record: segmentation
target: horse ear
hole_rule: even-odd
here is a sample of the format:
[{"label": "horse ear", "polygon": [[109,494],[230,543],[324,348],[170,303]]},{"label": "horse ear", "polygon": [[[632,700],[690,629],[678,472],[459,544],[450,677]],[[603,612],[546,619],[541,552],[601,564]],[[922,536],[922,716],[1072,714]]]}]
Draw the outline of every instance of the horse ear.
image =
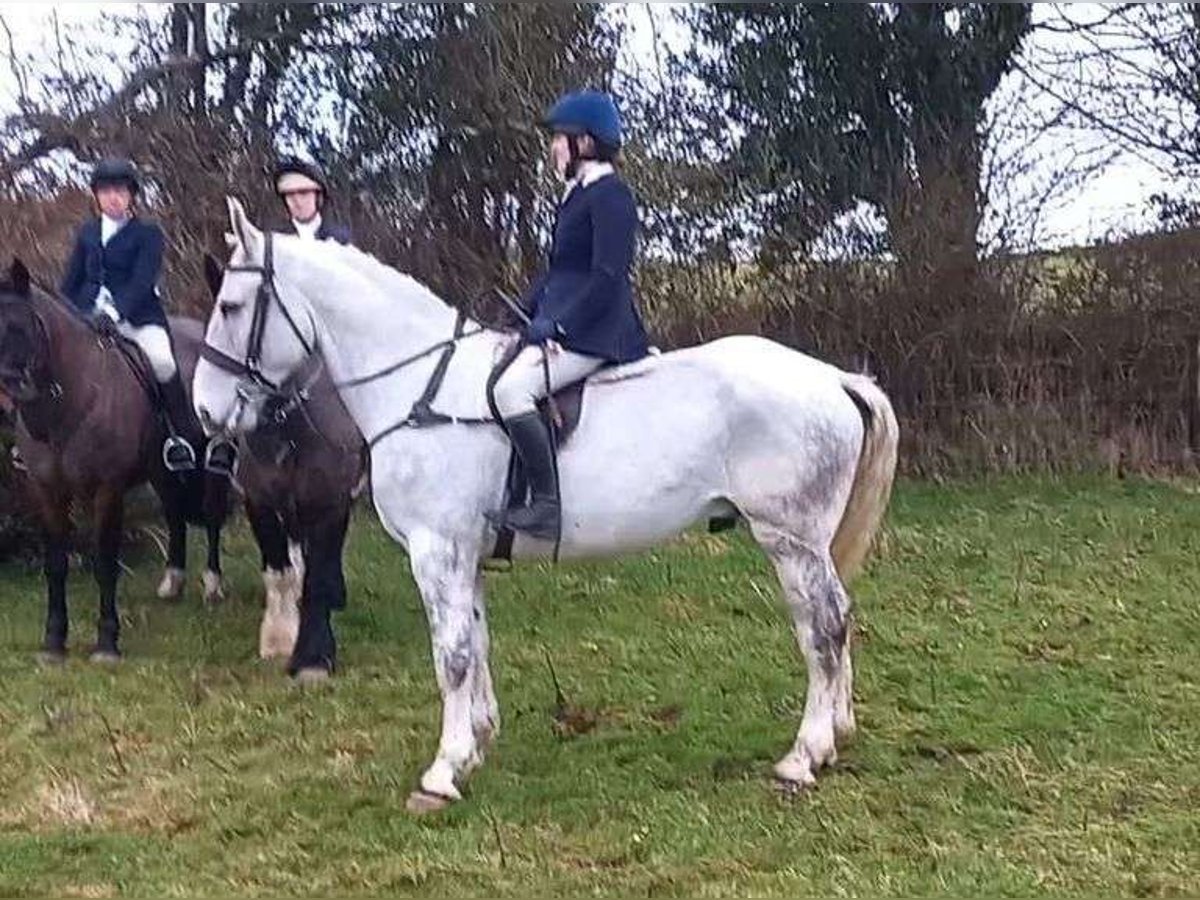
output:
[{"label": "horse ear", "polygon": [[31,276],[25,264],[18,258],[14,257],[13,261],[10,268],[9,278],[15,294],[19,296],[28,297],[30,293]]},{"label": "horse ear", "polygon": [[219,261],[211,254],[206,252],[204,255],[204,269],[206,282],[214,299],[216,298],[219,293],[223,281],[224,271]]},{"label": "horse ear", "polygon": [[240,201],[233,197],[227,197],[227,202],[232,230],[238,242],[247,254],[253,256],[261,238],[261,233],[250,221]]}]

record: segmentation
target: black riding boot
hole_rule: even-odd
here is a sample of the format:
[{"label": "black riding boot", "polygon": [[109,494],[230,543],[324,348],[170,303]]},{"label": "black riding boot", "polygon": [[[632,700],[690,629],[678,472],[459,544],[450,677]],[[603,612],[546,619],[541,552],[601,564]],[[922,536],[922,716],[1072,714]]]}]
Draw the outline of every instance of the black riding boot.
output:
[{"label": "black riding boot", "polygon": [[516,531],[524,532],[534,537],[553,541],[559,538],[561,518],[551,434],[537,411],[507,419],[506,425],[516,451],[525,467],[531,491],[531,503],[527,506],[511,510],[494,518],[502,520],[504,525]]},{"label": "black riding boot", "polygon": [[169,471],[178,472],[195,470],[197,463],[196,447],[202,442],[194,418],[181,378],[177,375],[168,381],[159,385],[164,405],[164,411],[171,424],[173,432],[165,441],[163,447],[163,463]]}]

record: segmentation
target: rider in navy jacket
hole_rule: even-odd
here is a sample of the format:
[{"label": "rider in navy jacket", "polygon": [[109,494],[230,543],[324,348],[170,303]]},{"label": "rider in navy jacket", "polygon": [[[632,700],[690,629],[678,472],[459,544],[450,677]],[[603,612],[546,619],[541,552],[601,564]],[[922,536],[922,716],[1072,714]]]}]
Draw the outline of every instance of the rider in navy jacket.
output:
[{"label": "rider in navy jacket", "polygon": [[329,183],[324,171],[316,164],[294,157],[285,157],[276,164],[274,174],[276,192],[286,207],[295,233],[300,237],[321,240],[333,240],[343,245],[353,242],[349,228],[326,217],[325,207],[329,192]]},{"label": "rider in navy jacket", "polygon": [[602,167],[594,178],[585,174],[560,205],[557,215],[548,269],[528,298],[533,315],[530,338],[552,338],[566,349],[612,362],[627,362],[646,356],[648,341],[634,302],[631,272],[634,259],[638,217],[635,198],[629,186],[614,172]]},{"label": "rider in navy jacket", "polygon": [[112,302],[121,319],[134,326],[155,324],[166,328],[167,320],[157,293],[157,284],[161,269],[164,244],[163,233],[157,224],[133,217],[114,234],[107,244],[102,243],[101,219],[97,217],[87,221],[77,229],[73,250],[61,287],[62,292],[84,313],[91,313],[101,288],[106,286]]},{"label": "rider in navy jacket", "polygon": [[187,471],[197,467],[197,451],[204,441],[181,379],[157,285],[163,262],[164,236],[158,225],[134,215],[134,203],[140,190],[140,180],[133,164],[125,159],[105,159],[95,166],[90,183],[99,214],[79,227],[60,291],[82,312],[106,328],[112,328],[139,346],[159,386],[158,395],[171,428],[163,447],[163,463],[170,471]]},{"label": "rider in navy jacket", "polygon": [[552,438],[535,405],[547,393],[584,378],[607,363],[633,361],[648,353],[648,341],[634,302],[632,276],[638,221],[635,197],[613,166],[623,141],[619,111],[610,95],[595,90],[566,94],[552,108],[543,122],[552,134],[550,159],[568,185],[558,208],[548,269],[526,297],[533,317],[523,336],[526,345],[494,382],[492,398],[529,478],[531,501],[527,507],[490,513],[492,523],[554,541],[560,536],[560,513]]}]

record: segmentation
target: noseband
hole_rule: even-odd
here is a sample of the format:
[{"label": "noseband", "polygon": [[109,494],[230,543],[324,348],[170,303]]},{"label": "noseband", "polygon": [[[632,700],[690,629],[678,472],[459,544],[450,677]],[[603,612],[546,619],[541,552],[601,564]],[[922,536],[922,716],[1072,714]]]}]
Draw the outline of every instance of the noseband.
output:
[{"label": "noseband", "polygon": [[[264,236],[264,253],[262,265],[229,266],[225,271],[256,273],[262,278],[255,296],[251,329],[244,360],[239,361],[214,347],[205,340],[200,347],[200,357],[219,369],[237,377],[238,419],[252,400],[259,399],[272,408],[272,418],[280,424],[294,411],[302,408],[311,387],[319,376],[321,365],[314,348],[301,331],[291,313],[279,297],[275,283],[274,251],[273,234],[268,231]],[[296,376],[279,385],[269,379],[262,370],[261,357],[267,317],[273,304],[277,307],[304,351],[308,360],[307,377]]]},{"label": "noseband", "polygon": [[265,241],[263,263],[259,265],[229,266],[226,272],[246,272],[260,275],[261,280],[255,296],[251,329],[244,360],[239,361],[210,345],[206,340],[200,347],[201,358],[225,372],[239,377],[243,383],[238,389],[249,388],[254,392],[278,398],[290,396],[283,386],[268,379],[261,368],[261,356],[267,317],[273,304],[277,307],[308,357],[315,357],[314,349],[301,331],[291,313],[279,298],[275,283],[273,233],[267,232],[264,236]]}]

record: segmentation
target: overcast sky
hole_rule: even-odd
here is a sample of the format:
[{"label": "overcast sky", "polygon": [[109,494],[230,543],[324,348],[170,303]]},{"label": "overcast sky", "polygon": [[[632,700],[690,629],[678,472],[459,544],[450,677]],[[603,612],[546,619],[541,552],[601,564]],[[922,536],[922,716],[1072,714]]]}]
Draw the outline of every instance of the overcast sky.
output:
[{"label": "overcast sky", "polygon": [[[1039,225],[1038,243],[1045,245],[1087,242],[1114,233],[1143,230],[1154,226],[1148,199],[1150,195],[1172,188],[1178,193],[1186,190],[1185,186],[1171,183],[1151,163],[1128,154],[1120,156],[1105,170],[1079,186],[1048,209]],[[138,3],[22,3],[0,2],[0,11],[11,30],[18,50],[49,49],[49,16],[53,9],[64,23],[86,23],[95,19],[102,11],[137,11]],[[653,37],[678,44],[685,37],[670,25],[671,4],[631,4],[630,26],[623,66],[651,65],[654,58]],[[1001,148],[1006,152],[1026,152],[1043,161],[1012,191],[1036,194],[1041,183],[1056,176],[1067,155],[1067,141],[1078,143],[1080,136],[1051,133],[1043,136],[1032,146]],[[12,75],[5,69],[0,70],[0,106],[11,108],[14,86]],[[1001,104],[1018,92],[1015,75],[998,93]],[[1038,53],[1037,41],[1059,39],[1036,31],[1027,53]],[[652,18],[658,22],[658,28],[651,27]]]}]

